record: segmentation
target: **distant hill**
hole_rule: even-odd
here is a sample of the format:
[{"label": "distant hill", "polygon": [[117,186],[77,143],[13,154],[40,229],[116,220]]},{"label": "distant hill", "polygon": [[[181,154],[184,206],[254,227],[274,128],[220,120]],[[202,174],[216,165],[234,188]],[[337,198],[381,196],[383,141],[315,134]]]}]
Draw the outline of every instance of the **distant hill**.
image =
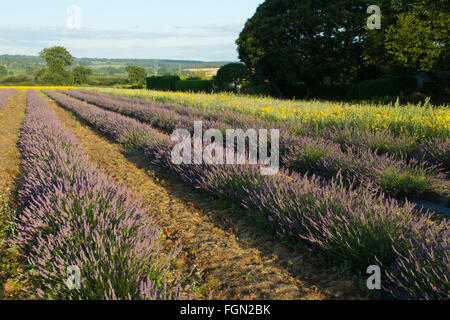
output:
[{"label": "distant hill", "polygon": [[[125,69],[126,66],[133,65],[142,67],[146,69],[149,75],[164,74],[171,74],[180,73],[185,74],[189,73],[188,69],[211,69],[218,68],[230,62],[223,61],[215,62],[207,62],[191,60],[178,60],[156,59],[118,59],[96,58],[75,58],[73,67],[81,65],[86,67],[93,68],[94,76],[101,77],[123,77],[127,76]],[[26,74],[30,75],[42,68],[46,66],[45,61],[38,56],[12,55],[0,55],[0,65],[5,66],[11,75]]]}]

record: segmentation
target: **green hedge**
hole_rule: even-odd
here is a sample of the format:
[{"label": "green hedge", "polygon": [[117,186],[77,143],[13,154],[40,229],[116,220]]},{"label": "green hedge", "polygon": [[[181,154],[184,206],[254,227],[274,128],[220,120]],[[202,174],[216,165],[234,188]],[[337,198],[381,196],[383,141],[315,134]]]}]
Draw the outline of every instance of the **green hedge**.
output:
[{"label": "green hedge", "polygon": [[177,75],[173,76],[153,76],[147,78],[147,83],[146,87],[150,90],[170,91],[203,92],[211,92],[212,90],[213,84],[211,80],[183,80]]},{"label": "green hedge", "polygon": [[130,84],[122,86],[123,89],[144,89],[144,86],[140,84]]},{"label": "green hedge", "polygon": [[[412,77],[396,77],[381,79],[369,80],[353,84],[339,84],[319,85],[313,89],[313,97],[315,98],[329,100],[341,100],[350,99],[365,100],[389,98],[394,98],[406,93],[409,93],[417,90],[416,78]],[[292,98],[303,99],[307,97],[307,86],[303,83],[293,83],[288,85],[284,89],[284,93],[287,97]]]},{"label": "green hedge", "polygon": [[403,93],[411,92],[417,90],[416,78],[412,77],[391,77],[393,78],[381,79],[369,80],[359,83],[350,85],[347,95],[348,98],[353,99],[364,99],[383,98],[387,98],[399,96]]},{"label": "green hedge", "polygon": [[[326,85],[319,85],[312,89],[314,98],[330,100],[346,99],[349,86],[345,84],[332,85],[331,83]],[[293,83],[288,85],[287,85],[284,91],[285,95],[289,98],[303,99],[307,98],[308,88],[304,83]]]},{"label": "green hedge", "polygon": [[177,82],[182,79],[177,75],[171,76],[173,75],[169,76],[155,76],[149,77],[146,79],[146,83],[147,89],[151,90],[170,91],[174,91],[176,90]]},{"label": "green hedge", "polygon": [[211,92],[213,84],[211,80],[180,80],[176,82],[176,90],[178,91],[191,92]]},{"label": "green hedge", "polygon": [[124,85],[128,84],[128,80],[127,78],[115,77],[100,77],[96,78],[92,78],[88,80],[88,85],[93,86],[110,87],[120,85]]}]

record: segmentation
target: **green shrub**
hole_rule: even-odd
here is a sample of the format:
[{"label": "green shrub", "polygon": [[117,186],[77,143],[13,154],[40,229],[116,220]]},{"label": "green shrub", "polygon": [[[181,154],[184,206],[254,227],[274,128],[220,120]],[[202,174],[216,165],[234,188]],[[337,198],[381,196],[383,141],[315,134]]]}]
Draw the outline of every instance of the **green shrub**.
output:
[{"label": "green shrub", "polygon": [[15,85],[19,84],[22,85],[25,83],[34,83],[33,80],[34,80],[32,76],[25,75],[21,74],[21,75],[10,76],[0,79],[0,83],[3,84]]},{"label": "green shrub", "polygon": [[144,86],[139,84],[128,84],[130,85],[125,85],[121,88],[126,89],[144,89]]},{"label": "green shrub", "polygon": [[349,86],[345,84],[328,84],[324,85],[321,85],[316,88],[315,89],[314,94],[314,98],[316,98],[326,100],[342,100],[346,98]]},{"label": "green shrub", "polygon": [[147,80],[146,85],[147,83],[147,89],[153,90],[166,91],[176,91],[177,82],[182,79],[177,75],[170,75],[168,76],[156,76],[148,77]]},{"label": "green shrub", "polygon": [[291,83],[286,86],[284,94],[288,97],[293,98],[299,99],[303,99],[306,97],[307,93],[307,89],[305,84],[301,82],[297,82],[295,83]]},{"label": "green shrub", "polygon": [[128,84],[128,80],[127,78],[115,77],[97,77],[99,78],[95,78],[89,79],[88,84],[92,86],[105,86],[107,87],[120,85],[124,85]]},{"label": "green shrub", "polygon": [[208,80],[180,80],[176,82],[176,91],[193,92],[211,92],[212,88],[212,81]]},{"label": "green shrub", "polygon": [[301,82],[294,83],[288,84],[285,88],[283,93],[289,98],[303,99],[308,98],[314,98],[328,100],[341,100],[345,99],[347,95],[348,85],[344,84],[324,84],[316,86],[312,89],[312,97],[307,97],[308,91],[307,85]]},{"label": "green shrub", "polygon": [[244,81],[242,84],[241,93],[246,94],[254,95],[267,96],[278,96],[273,87],[269,86],[271,85],[265,82],[263,83],[259,83],[252,81]]},{"label": "green shrub", "polygon": [[360,83],[350,85],[348,92],[348,98],[353,99],[365,99],[382,98],[399,96],[403,93],[416,90],[417,87],[415,78],[411,77],[391,77],[393,78],[383,79],[368,80]]}]

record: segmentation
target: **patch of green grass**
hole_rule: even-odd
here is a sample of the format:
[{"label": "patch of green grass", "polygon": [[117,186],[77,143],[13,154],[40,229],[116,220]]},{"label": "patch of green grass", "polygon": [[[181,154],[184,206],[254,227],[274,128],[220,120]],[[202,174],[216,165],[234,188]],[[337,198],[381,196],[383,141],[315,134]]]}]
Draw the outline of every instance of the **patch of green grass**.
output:
[{"label": "patch of green grass", "polygon": [[11,150],[8,152],[8,156],[10,156],[10,157],[15,159],[18,158],[18,154],[17,150]]},{"label": "patch of green grass", "polygon": [[16,248],[8,243],[8,239],[12,237],[14,233],[14,225],[11,221],[15,215],[15,211],[9,204],[9,200],[4,194],[0,193],[0,296],[10,296],[21,290],[21,286],[15,279],[19,273],[18,269],[19,267],[19,258],[20,254]]},{"label": "patch of green grass", "polygon": [[380,181],[381,188],[386,191],[395,192],[400,196],[405,196],[413,194],[422,194],[431,191],[433,183],[433,178],[431,174],[425,170],[408,168],[390,167],[383,171],[378,173]]},{"label": "patch of green grass", "polygon": [[16,115],[16,119],[20,120],[24,118],[25,116],[25,112],[20,112],[20,113]]},{"label": "patch of green grass", "polygon": [[367,280],[370,275],[366,275],[361,273],[355,272],[355,270],[351,267],[351,263],[345,260],[341,261],[334,260],[330,260],[329,256],[325,256],[325,255],[319,252],[315,252],[314,257],[321,263],[330,267],[332,271],[345,278],[352,280],[356,285],[359,290],[366,296],[372,299],[380,299],[380,290],[369,290],[367,286]]}]

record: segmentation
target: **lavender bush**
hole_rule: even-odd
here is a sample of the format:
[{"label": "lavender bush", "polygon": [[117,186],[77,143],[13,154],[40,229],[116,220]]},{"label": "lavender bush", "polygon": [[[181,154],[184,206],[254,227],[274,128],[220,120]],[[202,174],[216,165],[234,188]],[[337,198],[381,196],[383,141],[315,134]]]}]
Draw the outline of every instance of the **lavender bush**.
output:
[{"label": "lavender bush", "polygon": [[[434,300],[443,299],[450,300],[450,280],[449,239],[450,235],[447,223],[444,221],[433,228],[429,228],[421,232],[413,232],[409,238],[409,249],[405,252],[396,249],[397,257],[394,266],[388,270],[384,284],[384,288],[388,291],[395,297],[402,299],[408,298]],[[396,248],[397,244],[393,245]]]},{"label": "lavender bush", "polygon": [[170,142],[169,138],[146,125],[134,119],[124,117],[114,112],[103,110],[92,105],[89,105],[84,102],[74,99],[57,92],[44,90],[45,93],[89,123],[95,126],[98,130],[114,139],[120,143],[137,148],[143,148],[151,141],[156,144]]},{"label": "lavender bush", "polygon": [[303,239],[320,248],[336,259],[349,261],[358,271],[374,263],[377,256],[386,265],[393,263],[395,256],[393,243],[405,242],[403,235],[412,225],[416,226],[430,218],[430,214],[417,212],[411,204],[399,205],[396,201],[387,199],[382,195],[377,195],[377,189],[371,185],[347,187],[340,173],[330,181],[326,182],[314,176],[310,177],[284,172],[276,176],[261,176],[257,165],[176,165],[170,160],[172,146],[147,147],[146,153],[153,163],[171,172],[188,184],[198,189],[233,200],[264,218],[270,227],[279,234]]},{"label": "lavender bush", "polygon": [[[414,136],[403,133],[399,133],[395,134],[391,132],[383,130],[374,132],[369,130],[357,127],[342,127],[323,128],[293,121],[279,121],[257,118],[253,116],[238,113],[228,110],[224,110],[194,107],[184,106],[178,104],[157,102],[149,99],[115,95],[97,92],[92,90],[69,90],[70,94],[75,94],[82,93],[99,98],[100,97],[117,100],[123,103],[141,104],[150,108],[163,108],[174,111],[182,115],[194,116],[198,119],[206,119],[224,122],[230,126],[242,128],[257,128],[261,127],[270,128],[280,127],[288,133],[300,136],[313,136],[325,138],[339,144],[345,149],[348,147],[355,149],[368,149],[381,155],[385,153],[396,156],[413,158],[417,156],[419,138]],[[420,153],[421,158],[424,153]]]},{"label": "lavender bush", "polygon": [[[379,187],[384,192],[396,197],[411,196],[428,200],[439,200],[447,196],[449,192],[442,188],[436,187],[445,185],[444,176],[436,172],[433,166],[420,165],[415,159],[407,160],[385,154],[380,155],[367,149],[346,147],[346,150],[342,150],[344,144],[338,144],[322,138],[289,135],[282,126],[280,145],[280,164],[287,169],[302,173],[310,172],[332,179],[340,170],[346,180],[355,180],[360,184],[372,183]],[[236,115],[231,112],[206,110],[204,114],[200,114],[198,109],[186,107],[186,115],[178,114],[169,107],[152,101],[142,105],[142,99],[124,98],[116,99],[106,94],[101,94],[90,91],[67,90],[63,93],[106,109],[132,117],[147,123],[170,134],[176,129],[183,128],[193,132],[194,122],[201,118],[206,122],[203,124],[204,130],[214,128],[224,131],[231,126],[235,128],[252,128],[257,129],[267,127],[268,123],[261,120],[242,115]]]},{"label": "lavender bush", "polygon": [[[167,284],[169,273],[168,264],[172,256],[162,256],[158,228],[153,223],[139,199],[124,187],[119,186],[96,166],[92,164],[80,145],[61,123],[35,91],[28,91],[27,96],[27,109],[21,134],[20,147],[25,175],[24,183],[20,191],[20,198],[23,211],[17,216],[17,235],[14,242],[24,253],[35,272],[40,285],[39,293],[40,298],[61,299],[167,299],[180,297],[176,287],[176,279]],[[68,266],[78,266],[81,271],[81,288],[70,290],[66,283]],[[122,130],[128,132],[126,127],[118,127]]]},{"label": "lavender bush", "polygon": [[[443,174],[439,173],[435,167],[423,164],[414,159],[409,160],[399,159],[387,154],[379,155],[368,150],[354,149],[348,148],[344,153],[338,144],[320,138],[300,137],[288,137],[281,140],[289,140],[283,144],[288,147],[286,151],[282,152],[281,163],[285,168],[299,172],[313,172],[329,179],[336,176],[340,172],[346,181],[353,181],[357,184],[365,184],[370,183],[378,187],[384,192],[395,197],[414,196],[431,200],[438,200],[449,195],[449,190],[445,191],[446,180]],[[442,190],[435,186],[443,186]]]},{"label": "lavender bush", "polygon": [[0,90],[0,109],[6,106],[8,102],[10,97],[18,91],[17,89],[10,89],[6,90]]},{"label": "lavender bush", "polygon": [[225,131],[228,127],[225,122],[221,122],[217,119],[208,119],[196,116],[195,111],[187,109],[185,113],[178,113],[172,110],[172,105],[159,104],[155,102],[150,105],[144,105],[136,102],[119,100],[107,95],[102,95],[94,94],[90,91],[86,92],[74,90],[64,90],[63,93],[70,96],[95,105],[99,107],[131,117],[144,122],[169,134],[175,130],[181,128],[189,130],[192,134],[194,126],[194,122],[200,119],[204,121],[204,129],[214,128]]},{"label": "lavender bush", "polygon": [[[391,270],[400,255],[407,256],[412,248],[411,239],[422,234],[434,234],[439,227],[449,229],[445,220],[441,225],[431,222],[434,218],[429,213],[417,211],[409,202],[401,205],[395,200],[386,199],[383,194],[379,195],[379,190],[370,184],[347,187],[340,175],[330,181],[325,181],[318,178],[283,172],[275,176],[260,176],[259,166],[245,165],[175,165],[171,160],[171,151],[174,143],[169,140],[155,144],[153,139],[146,146],[145,152],[151,162],[165,169],[193,187],[237,202],[259,218],[263,218],[272,229],[279,234],[305,240],[312,246],[320,249],[335,259],[348,262],[357,272],[364,273],[369,264],[380,263],[383,269]],[[445,250],[435,243],[438,239],[426,237],[420,241],[424,251],[434,256],[443,256],[442,251],[437,254],[432,250]],[[70,110],[81,102],[59,94],[49,93],[63,106]],[[431,273],[438,272],[440,267],[434,267],[434,260],[423,259],[418,262],[421,268]],[[95,106],[84,103],[82,107],[94,113]],[[105,117],[110,116],[112,121],[117,116],[106,112]],[[447,284],[435,284],[443,289]],[[417,291],[423,290],[419,287],[411,287]],[[415,278],[408,278],[412,285]],[[445,299],[445,294],[438,297]],[[413,297],[406,292],[408,298]]]},{"label": "lavender bush", "polygon": [[312,246],[320,249],[334,259],[348,262],[357,272],[364,273],[366,268],[370,265],[376,264],[389,273],[389,285],[384,286],[394,297],[404,299],[448,299],[448,225],[445,219],[440,223],[432,223],[433,217],[430,213],[416,211],[412,204],[399,205],[396,201],[387,199],[377,193],[370,185],[346,188],[340,175],[327,183],[316,177],[310,178],[296,174],[283,173],[277,176],[261,176],[257,166],[176,165],[170,161],[170,145],[156,148],[149,147],[145,152],[154,164],[161,166],[195,188],[235,201],[253,213],[257,219],[263,218],[269,226],[279,235],[303,239]]},{"label": "lavender bush", "polygon": [[417,151],[416,156],[419,159],[423,159],[441,168],[445,172],[447,173],[447,176],[450,176],[450,138],[445,139],[435,138],[435,139],[422,143]]}]

